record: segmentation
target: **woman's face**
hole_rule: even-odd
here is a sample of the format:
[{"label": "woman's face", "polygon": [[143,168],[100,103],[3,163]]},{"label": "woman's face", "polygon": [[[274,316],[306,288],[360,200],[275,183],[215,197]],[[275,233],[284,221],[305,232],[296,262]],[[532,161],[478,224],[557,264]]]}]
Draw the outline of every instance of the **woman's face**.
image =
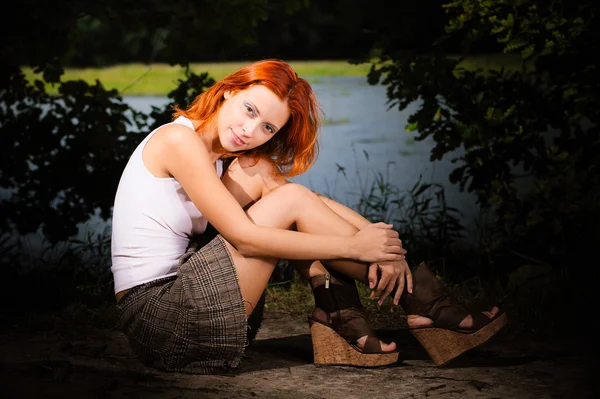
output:
[{"label": "woman's face", "polygon": [[254,85],[244,90],[235,92],[226,92],[224,101],[221,107],[217,118],[219,139],[222,146],[226,151],[233,152],[253,149],[263,144],[274,136],[286,123],[290,114],[286,101],[280,99],[272,92],[263,85]]}]

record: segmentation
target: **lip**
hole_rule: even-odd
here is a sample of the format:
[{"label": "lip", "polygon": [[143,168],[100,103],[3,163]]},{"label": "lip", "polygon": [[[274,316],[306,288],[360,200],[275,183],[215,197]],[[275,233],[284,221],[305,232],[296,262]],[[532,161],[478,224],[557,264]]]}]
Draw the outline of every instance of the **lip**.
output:
[{"label": "lip", "polygon": [[232,140],[234,143],[235,144],[239,146],[242,146],[246,144],[240,137],[236,135],[232,129],[231,128]]}]

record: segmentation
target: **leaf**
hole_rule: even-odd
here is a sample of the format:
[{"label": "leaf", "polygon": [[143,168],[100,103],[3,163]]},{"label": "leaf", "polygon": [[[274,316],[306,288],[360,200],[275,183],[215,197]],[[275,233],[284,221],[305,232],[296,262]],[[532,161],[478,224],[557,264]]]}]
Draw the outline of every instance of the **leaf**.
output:
[{"label": "leaf", "polygon": [[427,184],[423,184],[412,194],[416,197],[420,195],[432,186],[432,184],[426,183]]},{"label": "leaf", "polygon": [[535,48],[534,44],[531,44],[527,46],[522,50],[521,51],[521,55],[524,60],[528,59],[533,55]]},{"label": "leaf", "polygon": [[416,123],[410,123],[405,126],[405,130],[408,132],[413,132],[417,130],[418,126],[418,124]]}]

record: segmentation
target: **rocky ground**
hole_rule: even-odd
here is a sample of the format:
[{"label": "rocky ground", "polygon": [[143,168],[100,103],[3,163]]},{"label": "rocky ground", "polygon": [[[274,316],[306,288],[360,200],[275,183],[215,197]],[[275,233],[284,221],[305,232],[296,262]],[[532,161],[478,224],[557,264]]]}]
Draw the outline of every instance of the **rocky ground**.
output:
[{"label": "rocky ground", "polygon": [[159,372],[145,367],[134,358],[123,335],[111,329],[83,328],[71,331],[34,331],[22,328],[5,329],[0,336],[0,397],[7,398],[171,398],[366,398],[386,397],[391,398],[590,398],[597,397],[594,366],[598,363],[591,346],[592,339],[557,339],[534,337],[512,331],[510,325],[498,336],[479,349],[469,352],[443,368],[434,367],[424,351],[405,329],[381,331],[382,337],[395,340],[399,346],[401,362],[391,367],[367,369],[348,367],[318,367],[312,364],[312,348],[307,322],[272,311],[266,313],[256,341],[248,350],[244,364],[235,374],[206,376]]}]

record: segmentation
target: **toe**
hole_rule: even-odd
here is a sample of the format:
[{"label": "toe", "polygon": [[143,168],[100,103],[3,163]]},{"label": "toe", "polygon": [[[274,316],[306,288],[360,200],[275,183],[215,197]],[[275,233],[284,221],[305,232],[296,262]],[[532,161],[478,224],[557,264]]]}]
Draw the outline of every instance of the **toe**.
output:
[{"label": "toe", "polygon": [[463,319],[459,325],[459,328],[464,329],[471,329],[473,326],[473,319],[471,315],[469,315]]},{"label": "toe", "polygon": [[410,328],[414,328],[425,327],[432,325],[433,323],[432,319],[431,319],[427,317],[415,315],[408,315],[407,318],[407,322]]},{"label": "toe", "polygon": [[[396,348],[396,343],[392,342],[388,344],[382,341],[380,341],[381,349],[383,352],[387,352],[394,351]],[[357,340],[357,346],[363,349],[367,339],[367,336],[363,336]]]},{"label": "toe", "polygon": [[382,351],[386,352],[393,351],[396,349],[396,344],[393,342],[387,344],[381,341],[380,342],[382,349]]},{"label": "toe", "polygon": [[482,312],[484,314],[490,318],[494,318],[499,314],[500,310],[497,306],[494,306],[491,310]]},{"label": "toe", "polygon": [[[459,327],[463,329],[472,329],[474,324],[474,323],[473,319],[471,315],[469,315],[460,323]],[[495,318],[498,314],[499,314],[500,310],[497,306],[495,306],[491,309],[492,310],[480,312],[482,313],[491,319]]]}]

